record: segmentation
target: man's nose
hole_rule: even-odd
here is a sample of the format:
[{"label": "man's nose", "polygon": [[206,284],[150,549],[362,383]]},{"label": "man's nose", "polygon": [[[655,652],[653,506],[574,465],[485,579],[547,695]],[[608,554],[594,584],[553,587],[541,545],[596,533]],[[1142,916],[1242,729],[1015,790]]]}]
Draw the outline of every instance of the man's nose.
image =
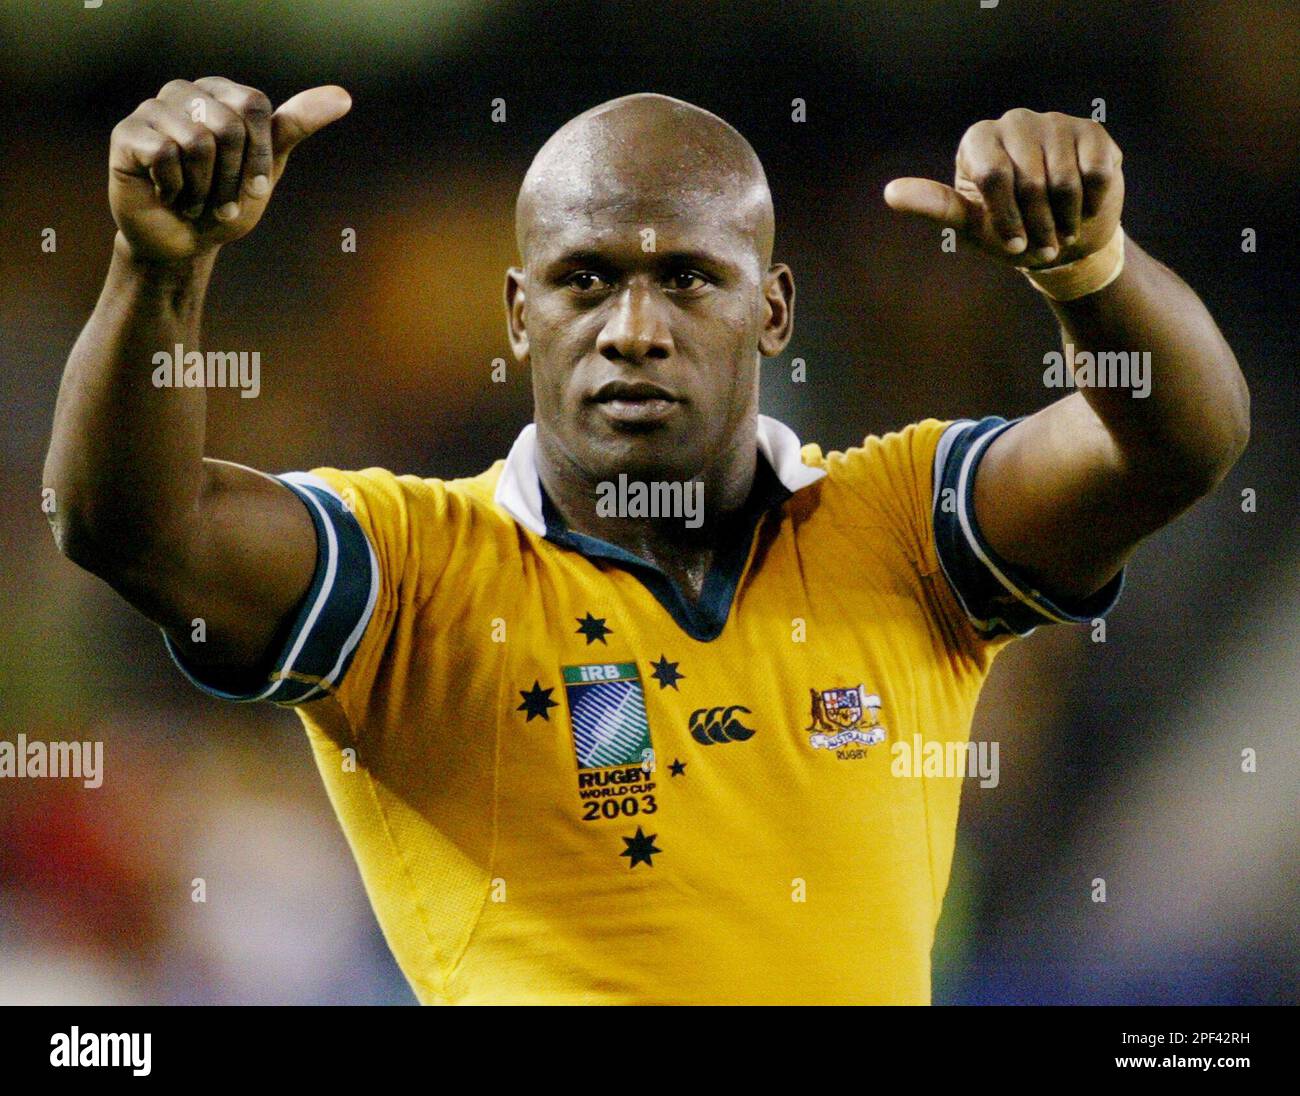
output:
[{"label": "man's nose", "polygon": [[649,360],[664,360],[670,356],[673,348],[671,337],[664,313],[664,303],[656,288],[643,285],[629,285],[620,292],[613,311],[597,339],[597,350],[610,361],[624,360],[636,364]]}]

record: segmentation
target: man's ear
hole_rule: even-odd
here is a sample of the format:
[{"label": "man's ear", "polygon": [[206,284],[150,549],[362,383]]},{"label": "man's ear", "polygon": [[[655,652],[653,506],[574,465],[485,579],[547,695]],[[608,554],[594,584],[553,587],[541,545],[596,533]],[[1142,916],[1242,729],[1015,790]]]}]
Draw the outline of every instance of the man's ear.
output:
[{"label": "man's ear", "polygon": [[528,363],[529,347],[525,319],[525,303],[524,270],[513,267],[507,270],[505,286],[505,302],[509,341],[516,360],[524,364]]},{"label": "man's ear", "polygon": [[779,263],[771,266],[764,278],[763,290],[766,307],[766,318],[759,340],[759,352],[766,357],[774,357],[782,352],[791,339],[793,331],[795,292],[793,273],[786,264]]}]

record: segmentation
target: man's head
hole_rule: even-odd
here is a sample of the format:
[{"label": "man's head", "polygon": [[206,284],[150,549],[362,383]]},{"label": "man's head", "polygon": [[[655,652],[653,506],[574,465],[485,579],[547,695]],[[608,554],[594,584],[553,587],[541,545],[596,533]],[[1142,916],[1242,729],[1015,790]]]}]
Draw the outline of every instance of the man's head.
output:
[{"label": "man's head", "polygon": [[569,121],[544,144],[526,174],[516,205],[516,230],[523,268],[508,271],[506,298],[513,352],[532,367],[539,444],[548,467],[569,482],[595,483],[623,472],[646,480],[728,477],[728,466],[752,462],[757,410],[758,358],[780,353],[791,336],[794,290],[789,268],[770,265],[775,222],[763,168],[749,143],[720,117],[663,95],[638,94],[606,102]]}]

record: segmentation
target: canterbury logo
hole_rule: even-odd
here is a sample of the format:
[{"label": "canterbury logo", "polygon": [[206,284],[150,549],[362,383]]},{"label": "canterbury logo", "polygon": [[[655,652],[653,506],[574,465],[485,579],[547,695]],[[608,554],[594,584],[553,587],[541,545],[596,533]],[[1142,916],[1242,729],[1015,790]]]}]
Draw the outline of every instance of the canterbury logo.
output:
[{"label": "canterbury logo", "polygon": [[736,741],[745,741],[755,734],[754,730],[744,726],[736,717],[736,713],[753,714],[747,707],[736,705],[732,706],[699,709],[692,713],[689,720],[690,734],[700,743],[706,745]]}]

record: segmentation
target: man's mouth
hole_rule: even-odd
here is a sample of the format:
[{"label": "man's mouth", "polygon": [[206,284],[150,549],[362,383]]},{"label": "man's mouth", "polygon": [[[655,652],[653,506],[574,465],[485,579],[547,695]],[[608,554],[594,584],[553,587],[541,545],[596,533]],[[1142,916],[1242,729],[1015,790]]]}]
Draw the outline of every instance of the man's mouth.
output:
[{"label": "man's mouth", "polygon": [[673,394],[660,386],[647,382],[610,381],[603,386],[589,399],[598,406],[603,414],[616,425],[631,426],[644,426],[655,425],[664,421],[676,412],[682,401]]}]

